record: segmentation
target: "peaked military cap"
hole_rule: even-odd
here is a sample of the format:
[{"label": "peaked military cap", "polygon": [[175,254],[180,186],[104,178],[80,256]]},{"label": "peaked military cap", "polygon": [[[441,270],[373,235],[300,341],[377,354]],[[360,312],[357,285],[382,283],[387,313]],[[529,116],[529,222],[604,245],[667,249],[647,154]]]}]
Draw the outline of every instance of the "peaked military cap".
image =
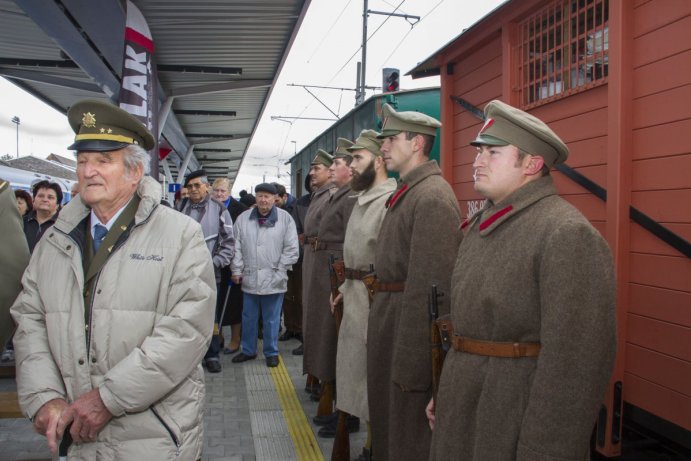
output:
[{"label": "peaked military cap", "polygon": [[152,149],[155,144],[154,138],[147,128],[135,117],[119,107],[102,100],[83,100],[73,105],[68,111],[67,115],[69,123],[76,135],[75,142],[67,149],[79,151],[107,152],[123,148],[133,144],[142,146],[146,150]]},{"label": "peaked military cap", "polygon": [[485,122],[477,136],[470,144],[476,146],[484,145],[497,146],[513,145],[529,154],[543,156],[545,163],[548,167],[564,162],[567,158],[569,153],[568,148],[556,133],[549,128],[544,122],[532,115],[498,100],[493,100],[486,105],[484,110],[485,116]]},{"label": "peaked military cap", "polygon": [[382,156],[383,154],[380,149],[382,140],[378,139],[379,133],[373,130],[364,129],[366,130],[362,130],[355,142],[352,146],[348,148],[348,151],[353,152],[363,149],[367,150],[376,156]]},{"label": "peaked military cap", "polygon": [[203,178],[207,176],[207,174],[205,170],[202,169],[191,172],[185,178],[184,186],[187,187],[188,183],[193,179],[198,178]]},{"label": "peaked military cap", "polygon": [[311,165],[321,164],[327,167],[331,166],[333,162],[333,157],[329,153],[322,149],[318,149],[315,158],[312,160]]},{"label": "peaked military cap", "polygon": [[437,128],[441,127],[441,123],[434,118],[420,112],[410,111],[397,112],[388,104],[384,104],[382,112],[383,121],[382,132],[378,136],[380,139],[396,135],[401,132],[410,132],[430,135],[435,136]]},{"label": "peaked military cap", "polygon": [[350,152],[346,149],[353,145],[353,142],[345,138],[338,137],[337,140],[337,147],[333,157],[336,158],[352,157]]}]

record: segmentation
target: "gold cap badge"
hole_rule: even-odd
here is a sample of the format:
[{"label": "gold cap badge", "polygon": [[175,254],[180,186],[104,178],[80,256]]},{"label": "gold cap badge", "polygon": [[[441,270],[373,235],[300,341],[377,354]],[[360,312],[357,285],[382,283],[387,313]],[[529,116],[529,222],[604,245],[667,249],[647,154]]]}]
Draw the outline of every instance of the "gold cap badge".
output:
[{"label": "gold cap badge", "polygon": [[90,128],[95,127],[96,123],[96,119],[94,114],[88,112],[83,114],[82,123],[85,127],[89,127]]}]

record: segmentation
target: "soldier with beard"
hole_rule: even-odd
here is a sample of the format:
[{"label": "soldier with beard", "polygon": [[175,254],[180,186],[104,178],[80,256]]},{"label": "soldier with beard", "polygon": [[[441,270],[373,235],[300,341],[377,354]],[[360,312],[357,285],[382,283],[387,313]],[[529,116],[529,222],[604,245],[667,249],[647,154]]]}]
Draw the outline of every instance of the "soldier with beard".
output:
[{"label": "soldier with beard", "polygon": [[374,258],[380,227],[386,211],[384,204],[396,187],[396,181],[392,178],[388,178],[385,165],[380,148],[381,141],[377,139],[378,133],[372,130],[363,130],[353,146],[348,149],[353,157],[351,165],[352,174],[351,189],[358,194],[346,230],[343,253],[344,257],[346,280],[339,289],[341,294],[333,301],[332,306],[342,298],[344,306],[341,326],[339,330],[336,369],[337,393],[337,406],[339,410],[363,419],[368,422],[368,439],[358,460],[364,461],[371,459],[371,438],[369,432],[369,408],[367,396],[367,357],[366,342],[370,300],[367,288],[361,279],[370,272],[374,264]]}]

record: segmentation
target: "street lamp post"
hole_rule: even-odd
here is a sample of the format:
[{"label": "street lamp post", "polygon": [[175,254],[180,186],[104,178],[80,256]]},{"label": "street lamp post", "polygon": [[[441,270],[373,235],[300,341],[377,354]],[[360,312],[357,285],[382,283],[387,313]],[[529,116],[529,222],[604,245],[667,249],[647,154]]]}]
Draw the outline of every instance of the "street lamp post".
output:
[{"label": "street lamp post", "polygon": [[20,123],[20,118],[16,116],[14,116],[11,120],[11,122],[16,124],[16,156],[18,159],[19,155],[19,151],[18,147],[19,143],[19,136],[18,132]]}]

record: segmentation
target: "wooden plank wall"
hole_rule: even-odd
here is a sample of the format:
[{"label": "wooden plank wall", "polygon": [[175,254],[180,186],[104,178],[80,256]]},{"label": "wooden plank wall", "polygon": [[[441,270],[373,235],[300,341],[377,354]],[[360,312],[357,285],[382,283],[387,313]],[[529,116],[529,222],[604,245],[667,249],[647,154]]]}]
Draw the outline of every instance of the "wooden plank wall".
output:
[{"label": "wooden plank wall", "polygon": [[[633,136],[631,205],[691,242],[691,3],[687,0],[637,0],[634,9],[633,70]],[[636,224],[631,224],[631,301],[627,322],[626,364],[624,393],[627,401],[691,431],[691,260],[664,243]]]},{"label": "wooden plank wall", "polygon": [[[501,98],[502,88],[502,57],[501,36],[497,34],[472,53],[464,57],[455,68],[451,94],[464,99],[477,107],[482,108],[491,100]],[[475,137],[482,125],[481,121],[454,102],[453,107],[453,124],[454,130],[452,146],[453,173],[450,181],[458,200],[463,218],[467,217],[470,212],[477,207],[482,198],[473,190],[473,170],[472,165],[476,155],[476,149],[469,144]]]}]

